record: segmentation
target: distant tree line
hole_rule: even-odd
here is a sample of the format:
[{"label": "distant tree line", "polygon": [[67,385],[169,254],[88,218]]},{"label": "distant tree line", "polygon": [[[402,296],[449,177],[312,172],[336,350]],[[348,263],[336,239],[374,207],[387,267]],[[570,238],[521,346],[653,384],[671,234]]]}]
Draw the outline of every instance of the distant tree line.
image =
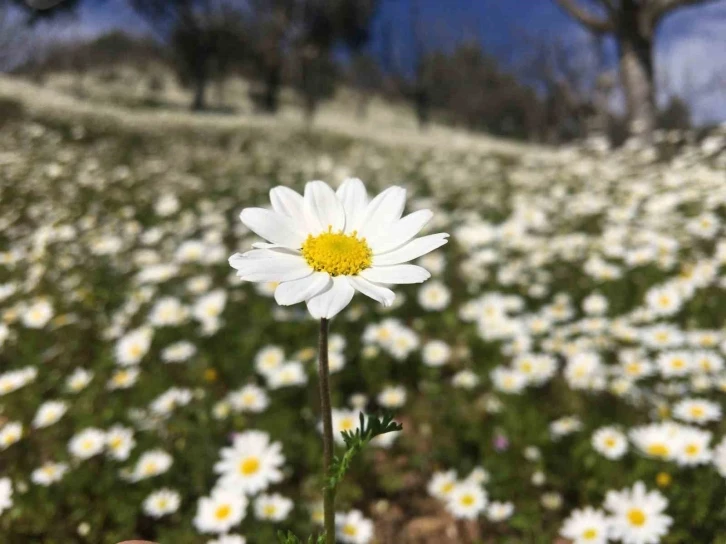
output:
[{"label": "distant tree line", "polygon": [[[422,130],[433,120],[469,129],[534,141],[554,143],[579,139],[593,133],[610,134],[613,140],[621,140],[633,133],[650,133],[655,127],[686,128],[691,124],[687,105],[675,96],[663,111],[656,107],[651,52],[654,28],[664,15],[681,5],[703,3],[695,0],[589,0],[597,9],[591,13],[575,0],[556,0],[564,9],[593,32],[590,60],[584,65],[574,46],[551,37],[522,38],[520,61],[505,66],[496,57],[486,54],[478,40],[467,38],[453,46],[435,47],[418,13],[418,0],[125,0],[146,24],[154,37],[147,40],[117,33],[101,37],[87,44],[56,51],[45,60],[46,64],[82,71],[84,66],[156,59],[172,65],[180,81],[192,91],[191,109],[198,111],[209,108],[209,86],[240,75],[251,81],[250,98],[258,111],[274,115],[280,109],[282,88],[293,89],[308,119],[312,121],[321,103],[333,96],[342,83],[358,94],[357,115],[364,116],[372,95],[411,104]],[[370,54],[373,23],[384,1],[403,2],[410,6],[410,29],[384,25],[376,44],[376,55]],[[616,34],[620,52],[620,78],[601,62],[599,36],[609,32]],[[612,95],[620,80],[624,87],[628,115],[619,117],[611,112]],[[631,10],[650,4],[649,10],[633,23]],[[84,0],[66,0],[58,9],[71,10]],[[28,20],[35,23],[40,15],[30,10]],[[401,40],[414,43],[402,54]]]}]

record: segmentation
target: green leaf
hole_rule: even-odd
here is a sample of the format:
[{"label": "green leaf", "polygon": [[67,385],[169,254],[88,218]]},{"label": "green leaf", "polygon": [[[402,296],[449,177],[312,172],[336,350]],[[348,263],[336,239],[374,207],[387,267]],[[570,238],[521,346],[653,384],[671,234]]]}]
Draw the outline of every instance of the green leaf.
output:
[{"label": "green leaf", "polygon": [[364,413],[359,414],[360,423],[359,427],[354,431],[343,431],[342,435],[346,446],[346,450],[342,457],[335,456],[332,463],[326,484],[326,488],[335,491],[343,479],[349,468],[353,459],[363,448],[367,444],[376,437],[391,432],[402,431],[402,425],[396,422],[391,414],[384,414],[380,420],[375,416],[368,416],[367,421]]}]

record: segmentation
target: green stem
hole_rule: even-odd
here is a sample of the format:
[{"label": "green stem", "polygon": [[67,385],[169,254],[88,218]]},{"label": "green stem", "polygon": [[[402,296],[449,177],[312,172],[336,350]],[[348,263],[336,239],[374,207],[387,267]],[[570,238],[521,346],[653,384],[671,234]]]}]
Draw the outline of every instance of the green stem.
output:
[{"label": "green stem", "polygon": [[335,544],[335,489],[331,488],[328,481],[333,457],[333,440],[332,417],[330,394],[328,354],[328,334],[329,320],[323,318],[320,322],[318,367],[321,408],[321,414],[323,425],[323,469],[325,478],[324,497],[324,524],[326,539],[326,544]]}]

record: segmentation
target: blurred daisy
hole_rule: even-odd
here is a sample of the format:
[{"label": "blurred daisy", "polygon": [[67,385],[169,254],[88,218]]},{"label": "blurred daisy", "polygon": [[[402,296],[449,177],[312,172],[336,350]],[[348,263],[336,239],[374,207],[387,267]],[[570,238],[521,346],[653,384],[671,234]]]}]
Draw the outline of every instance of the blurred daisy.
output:
[{"label": "blurred daisy", "polygon": [[449,289],[442,283],[438,281],[433,281],[421,288],[418,293],[418,302],[423,309],[430,311],[439,311],[445,309],[450,304],[451,296]]},{"label": "blurred daisy", "polygon": [[8,422],[0,430],[0,450],[4,450],[16,443],[23,437],[23,425],[19,422]]},{"label": "blurred daisy", "polygon": [[106,444],[109,456],[117,460],[127,460],[131,451],[136,443],[133,436],[133,429],[117,425],[110,428],[106,433]]},{"label": "blurred daisy", "polygon": [[228,394],[227,398],[233,410],[237,412],[244,412],[259,413],[264,411],[269,405],[269,398],[264,389],[254,384],[249,384],[236,391],[233,391]]},{"label": "blurred daisy", "polygon": [[405,264],[445,244],[448,234],[438,234],[414,238],[434,214],[427,210],[420,210],[401,219],[407,191],[399,187],[391,187],[370,201],[363,183],[356,179],[347,179],[336,193],[325,182],[315,181],[306,184],[304,197],[287,187],[276,187],[270,193],[273,211],[259,208],[246,208],[239,217],[254,233],[271,243],[260,243],[247,253],[233,255],[229,261],[241,279],[256,282],[280,281],[275,291],[275,300],[283,306],[305,301],[313,318],[333,318],[349,304],[356,290],[387,306],[392,306],[395,294],[383,284],[421,283],[431,276],[426,270],[416,265]]},{"label": "blurred daisy", "polygon": [[308,378],[302,363],[295,361],[291,361],[282,365],[267,375],[268,384],[269,388],[274,390],[284,387],[307,384]]},{"label": "blurred daisy", "polygon": [[13,506],[13,502],[12,497],[13,493],[13,489],[11,479],[4,477],[0,479],[0,515],[6,510]]},{"label": "blurred daisy", "polygon": [[704,424],[710,422],[718,421],[722,418],[722,413],[720,405],[714,402],[703,399],[692,398],[679,401],[673,408],[673,416],[683,421],[691,423]]},{"label": "blurred daisy", "polygon": [[620,431],[613,427],[601,427],[592,435],[592,444],[594,449],[599,453],[608,459],[615,460],[622,458],[626,453],[628,448],[627,437]]},{"label": "blurred daisy", "polygon": [[45,428],[59,421],[67,411],[67,404],[62,401],[45,401],[38,409],[32,423],[33,427],[38,428]]},{"label": "blurred daisy", "polygon": [[226,534],[228,535],[223,535],[216,539],[211,540],[206,543],[208,544],[246,544],[246,539],[240,535]]},{"label": "blurred daisy", "polygon": [[679,466],[695,466],[709,463],[712,458],[712,453],[710,449],[710,444],[713,433],[695,428],[688,427],[680,430],[679,443],[680,447],[675,456],[675,459]]},{"label": "blurred daisy", "polygon": [[425,365],[432,367],[439,367],[445,365],[449,360],[451,353],[451,348],[445,342],[438,340],[432,340],[424,344],[422,351],[422,358]]},{"label": "blurred daisy", "polygon": [[452,470],[444,472],[437,472],[433,474],[427,485],[427,490],[430,495],[441,500],[446,500],[450,495],[458,483],[456,471]]},{"label": "blurred daisy", "polygon": [[181,498],[178,492],[167,488],[162,488],[150,494],[144,501],[142,507],[145,514],[155,519],[171,514],[177,511],[180,505]]},{"label": "blurred daisy", "polygon": [[82,460],[88,459],[102,452],[105,446],[106,440],[106,435],[103,430],[95,428],[87,428],[74,435],[69,442],[68,447],[69,451],[73,456]]},{"label": "blurred daisy", "polygon": [[47,487],[53,483],[60,481],[68,470],[68,464],[60,463],[47,462],[40,467],[34,470],[31,474],[31,481],[39,485]]},{"label": "blurred daisy", "polygon": [[406,400],[406,389],[402,386],[391,386],[386,388],[378,395],[377,400],[380,406],[390,409],[399,408],[405,404]]},{"label": "blurred daisy", "polygon": [[202,533],[227,533],[233,527],[238,524],[244,519],[248,502],[247,498],[241,493],[217,489],[208,497],[204,497],[199,500],[196,515],[193,521],[194,526]]},{"label": "blurred daisy", "polygon": [[487,495],[478,483],[466,481],[456,485],[446,499],[446,508],[453,516],[459,519],[475,519],[484,511],[487,505]]},{"label": "blurred daisy", "polygon": [[604,506],[611,513],[610,524],[612,538],[621,540],[627,544],[647,544],[659,542],[667,533],[674,519],[664,513],[669,503],[659,491],[648,492],[644,483],[639,481],[630,489],[624,489],[620,491],[609,491],[606,496]]},{"label": "blurred daisy", "polygon": [[290,499],[278,494],[266,495],[265,494],[258,496],[255,500],[254,506],[255,518],[262,520],[267,520],[277,522],[284,521],[288,516],[293,507],[293,501]]},{"label": "blurred daisy", "polygon": [[120,338],[116,345],[115,351],[117,364],[124,366],[138,364],[148,351],[152,340],[152,330],[149,328],[139,328]]},{"label": "blurred daisy", "polygon": [[93,377],[93,373],[82,368],[76,368],[73,372],[66,380],[66,387],[70,392],[76,393],[84,389],[89,384]]},{"label": "blurred daisy", "polygon": [[369,544],[373,538],[373,522],[365,518],[361,512],[357,510],[353,510],[347,513],[336,513],[335,520],[337,532],[337,537],[343,544]]},{"label": "blurred daisy", "polygon": [[514,512],[514,505],[510,502],[497,502],[495,501],[490,503],[486,510],[486,516],[489,521],[495,523],[504,521],[510,518]]},{"label": "blurred daisy", "polygon": [[606,514],[600,510],[596,510],[591,507],[587,507],[583,509],[574,510],[564,522],[559,535],[571,540],[573,544],[604,544],[608,542],[609,523]]},{"label": "blurred daisy", "polygon": [[164,451],[158,449],[143,453],[138,460],[128,477],[131,481],[136,482],[163,474],[169,470],[173,463],[173,457]]},{"label": "blurred daisy", "polygon": [[52,304],[47,299],[39,299],[25,309],[21,316],[21,320],[24,326],[28,328],[37,329],[43,328],[53,317],[54,313]]}]

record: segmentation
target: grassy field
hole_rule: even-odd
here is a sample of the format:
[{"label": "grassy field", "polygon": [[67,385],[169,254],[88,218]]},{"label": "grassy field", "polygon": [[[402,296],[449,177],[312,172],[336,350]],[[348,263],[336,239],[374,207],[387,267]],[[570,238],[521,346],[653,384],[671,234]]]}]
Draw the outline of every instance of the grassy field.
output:
[{"label": "grassy field", "polygon": [[[434,276],[427,284],[396,289],[396,303],[388,310],[359,295],[332,323],[333,396],[337,429],[356,421],[358,412],[392,411],[404,429],[365,451],[337,497],[340,512],[359,510],[375,527],[373,540],[341,535],[341,543],[504,543],[601,542],[604,533],[621,542],[726,543],[726,425],[722,420],[726,383],[725,277],[726,133],[700,141],[665,133],[656,148],[627,147],[612,153],[595,146],[545,150],[436,128],[424,136],[403,128],[379,131],[331,120],[310,131],[289,120],[242,119],[88,104],[54,91],[3,78],[0,95],[24,105],[0,129],[0,535],[7,544],[115,543],[133,536],[169,543],[242,542],[199,532],[199,507],[215,486],[221,451],[246,432],[261,431],[280,447],[282,480],[251,494],[243,520],[228,530],[254,544],[272,544],[277,529],[314,533],[319,517],[321,451],[315,369],[316,325],[301,306],[277,307],[272,285],[240,283],[226,259],[258,240],[238,221],[241,208],[268,205],[268,189],[281,184],[301,191],[307,180],[323,179],[335,187],[351,175],[365,180],[371,195],[395,183],[408,189],[408,211],[427,207],[435,212],[428,231],[452,233],[451,243],[420,261]],[[450,495],[459,485],[476,485],[486,493],[486,504],[471,520],[458,516]],[[652,495],[614,494],[641,481]],[[285,513],[272,520],[263,506],[271,502]]]}]

